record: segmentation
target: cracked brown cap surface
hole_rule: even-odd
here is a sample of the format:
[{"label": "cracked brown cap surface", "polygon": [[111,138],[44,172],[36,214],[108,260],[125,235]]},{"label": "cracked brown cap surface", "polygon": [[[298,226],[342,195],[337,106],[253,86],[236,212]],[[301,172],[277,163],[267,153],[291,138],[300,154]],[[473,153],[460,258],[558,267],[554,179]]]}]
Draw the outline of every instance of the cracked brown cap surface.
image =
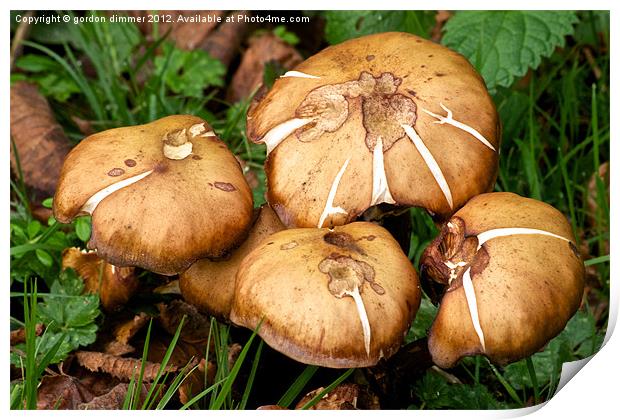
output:
[{"label": "cracked brown cap surface", "polygon": [[303,363],[337,368],[371,366],[376,364],[381,357],[387,358],[397,351],[420,304],[420,290],[417,274],[397,243],[385,229],[372,223],[356,222],[333,230],[310,228],[285,230],[274,234],[265,240],[244,259],[237,274],[236,290],[230,317],[234,323],[254,330],[263,319],[258,333],[271,347],[292,358]]},{"label": "cracked brown cap surface", "polygon": [[235,277],[242,260],[248,253],[259,245],[268,236],[285,228],[274,212],[267,204],[258,209],[259,213],[246,239],[239,248],[233,250],[229,258],[224,260],[214,261],[203,259],[196,262],[186,271],[180,274],[179,283],[182,295],[185,300],[202,311],[223,319],[228,319],[235,289]]},{"label": "cracked brown cap surface", "polygon": [[328,48],[309,58],[277,80],[270,92],[257,99],[248,113],[247,124],[248,137],[254,142],[267,144],[268,157],[265,167],[269,186],[268,201],[287,226],[308,227],[327,227],[351,222],[369,207],[381,203],[423,207],[442,218],[448,217],[471,197],[490,190],[496,177],[500,132],[498,115],[482,79],[463,56],[442,46],[410,34],[393,32],[360,37]]},{"label": "cracked brown cap surface", "polygon": [[439,236],[424,252],[421,262],[423,281],[435,282],[443,292],[438,314],[429,333],[429,349],[436,364],[445,368],[453,366],[464,355],[485,354],[494,362],[504,364],[521,359],[538,351],[552,338],[561,332],[569,320],[579,307],[584,287],[584,264],[576,248],[571,226],[563,214],[548,204],[511,193],[491,193],[477,196],[470,201],[447,222]]},{"label": "cracked brown cap surface", "polygon": [[251,223],[253,203],[251,191],[236,160],[225,144],[216,137],[208,123],[198,117],[179,115],[166,117],[148,124],[109,130],[89,136],[78,144],[68,155],[63,166],[54,200],[54,215],[61,223],[67,223],[80,214],[92,214],[92,234],[88,247],[96,249],[99,256],[117,266],[138,266],[159,273],[169,275],[183,271],[199,258],[219,257],[243,240]]}]

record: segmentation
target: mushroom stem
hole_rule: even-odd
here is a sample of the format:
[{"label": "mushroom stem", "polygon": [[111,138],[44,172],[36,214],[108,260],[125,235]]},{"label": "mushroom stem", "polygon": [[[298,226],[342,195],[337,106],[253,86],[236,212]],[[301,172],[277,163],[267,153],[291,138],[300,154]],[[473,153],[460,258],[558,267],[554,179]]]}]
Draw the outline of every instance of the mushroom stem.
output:
[{"label": "mushroom stem", "polygon": [[447,115],[446,117],[439,115],[425,109],[421,110],[439,120],[434,122],[436,124],[448,124],[460,129],[470,134],[486,146],[492,150],[496,151],[495,147],[481,134],[476,130],[472,127],[465,124],[461,122],[454,120],[452,116],[452,112],[445,106],[440,102],[440,107],[446,111]]},{"label": "mushroom stem", "polygon": [[336,176],[333,182],[329,192],[325,207],[322,213],[317,227],[322,228],[326,218],[332,214],[347,214],[347,211],[340,207],[333,207],[333,203],[339,184],[348,164],[349,164],[350,158],[348,158],[343,165]]},{"label": "mushroom stem", "polygon": [[413,127],[409,125],[403,124],[402,127],[405,131],[407,135],[412,141],[425,162],[443,193],[450,207],[453,208],[453,201],[451,191],[441,169],[429,150],[425,145],[423,141]]},{"label": "mushroom stem", "polygon": [[470,268],[468,268],[463,275],[463,279],[462,282],[469,311],[473,326],[478,336],[483,352],[486,352],[486,349],[484,335],[479,319],[477,303],[474,289],[472,279],[471,280]]},{"label": "mushroom stem", "polygon": [[385,170],[384,163],[383,142],[381,137],[378,137],[376,144],[373,150],[373,182],[372,197],[370,206],[373,206],[382,203],[394,204],[395,202],[390,192]]},{"label": "mushroom stem", "polygon": [[363,301],[360,293],[357,284],[352,291],[346,291],[345,294],[353,298],[355,302],[357,309],[358,314],[362,325],[364,337],[364,343],[366,352],[369,357],[370,353],[370,349],[371,331],[369,322]]},{"label": "mushroom stem", "polygon": [[519,235],[536,234],[549,236],[554,237],[568,242],[572,242],[570,240],[561,236],[543,230],[528,228],[499,228],[497,229],[492,229],[481,233],[477,235],[478,241],[478,246],[477,251],[481,248],[483,244],[489,240],[499,237],[509,236],[514,235]]},{"label": "mushroom stem", "polygon": [[277,146],[297,129],[307,124],[313,120],[310,118],[296,118],[289,120],[282,123],[269,130],[262,139],[262,142],[267,146],[267,155],[273,151]]},{"label": "mushroom stem", "polygon": [[86,202],[82,207],[80,211],[85,213],[92,214],[99,203],[108,196],[118,190],[125,187],[130,185],[142,179],[151,174],[154,170],[150,170],[135,176],[122,180],[103,189],[99,191],[89,198]]},{"label": "mushroom stem", "polygon": [[312,75],[297,71],[287,71],[286,73],[280,76],[281,78],[294,77],[301,78],[320,79],[320,78],[321,77]]}]

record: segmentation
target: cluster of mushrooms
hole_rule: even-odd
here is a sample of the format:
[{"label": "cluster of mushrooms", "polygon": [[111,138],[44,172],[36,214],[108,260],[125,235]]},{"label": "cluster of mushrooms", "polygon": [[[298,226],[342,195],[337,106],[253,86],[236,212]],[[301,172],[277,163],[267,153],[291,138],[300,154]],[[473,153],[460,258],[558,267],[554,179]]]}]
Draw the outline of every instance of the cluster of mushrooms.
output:
[{"label": "cluster of mushrooms", "polygon": [[388,231],[372,221],[357,221],[370,209],[425,208],[441,230],[423,254],[420,269],[423,288],[440,309],[427,337],[434,364],[447,369],[467,355],[484,354],[495,363],[507,363],[535,353],[562,330],[579,306],[584,286],[584,269],[569,223],[559,211],[544,203],[509,193],[491,193],[497,176],[501,130],[497,112],[482,79],[463,56],[437,44],[407,33],[384,33],[354,39],[322,50],[279,78],[270,91],[258,93],[247,115],[247,135],[252,142],[266,144],[267,204],[254,210],[251,190],[236,159],[206,121],[190,115],[171,116],[143,125],[108,130],[85,138],[67,156],[54,200],[54,216],[62,223],[88,213],[93,217],[89,248],[115,267],[138,267],[165,275],[178,275],[183,297],[209,315],[257,331],[269,346],[302,363],[338,368],[372,366],[398,351],[420,305],[421,283],[415,268]]}]

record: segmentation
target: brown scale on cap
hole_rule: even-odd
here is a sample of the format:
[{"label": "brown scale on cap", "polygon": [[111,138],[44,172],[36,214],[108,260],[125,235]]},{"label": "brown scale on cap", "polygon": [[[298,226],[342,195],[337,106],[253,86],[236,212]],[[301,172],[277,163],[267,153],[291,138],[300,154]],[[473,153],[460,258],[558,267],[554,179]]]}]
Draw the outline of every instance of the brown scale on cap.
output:
[{"label": "brown scale on cap", "polygon": [[[270,236],[244,258],[237,273],[236,286],[230,318],[235,324],[254,329],[261,323],[258,333],[271,347],[300,362],[335,368],[373,366],[382,358],[389,358],[398,348],[420,304],[420,293],[417,276],[410,262],[387,230],[372,223],[357,222],[329,230],[312,228],[283,230]],[[373,241],[361,239],[373,236]]]},{"label": "brown scale on cap", "polygon": [[267,145],[265,169],[269,186],[267,200],[288,227],[330,227],[352,222],[368,209],[383,204],[405,207],[415,206],[425,208],[438,220],[446,220],[473,196],[492,190],[497,173],[501,132],[497,111],[481,77],[463,56],[437,44],[410,34],[391,32],[361,37],[332,46],[309,58],[276,80],[271,90],[256,97],[247,115],[247,131],[249,140]]},{"label": "brown scale on cap", "polygon": [[372,152],[380,136],[383,141],[383,152],[389,150],[394,142],[405,137],[405,132],[400,124],[413,124],[415,120],[415,105],[412,100],[395,92],[403,80],[390,73],[384,73],[377,77],[367,72],[362,72],[358,80],[338,84],[323,86],[312,91],[308,95],[297,109],[295,114],[299,118],[314,118],[314,122],[297,130],[296,135],[301,142],[309,142],[317,139],[326,132],[335,132],[344,124],[349,116],[349,107],[348,100],[360,97],[362,101],[363,124],[366,131],[366,144],[370,152]]},{"label": "brown scale on cap", "polygon": [[571,227],[564,215],[548,204],[509,193],[488,193],[474,197],[443,226],[440,234],[422,254],[422,276],[425,287],[433,299],[440,302],[439,311],[429,331],[429,349],[435,364],[448,369],[466,355],[484,354],[495,363],[504,364],[515,361],[539,351],[549,340],[561,332],[580,305],[584,284],[584,265],[579,255],[574,252],[574,238]]},{"label": "brown scale on cap", "polygon": [[[476,236],[466,237],[465,222],[459,217],[454,216],[442,228],[439,235],[426,249],[421,259],[421,278],[424,286],[432,300],[437,303],[444,293],[462,286],[462,276],[470,268],[473,275],[480,272],[488,265],[488,254],[484,248],[478,250],[478,240]],[[442,290],[437,290],[438,286]]]},{"label": "brown scale on cap", "polygon": [[[177,114],[143,125],[113,129],[94,134],[81,141],[69,154],[64,162],[54,200],[54,217],[64,224],[83,214],[92,214],[92,235],[88,245],[103,258],[116,266],[138,266],[160,274],[171,275],[184,271],[195,261],[201,258],[220,258],[244,239],[251,224],[253,208],[252,193],[234,156],[216,136],[208,123],[197,117]],[[204,188],[209,183],[220,183],[220,188]],[[189,157],[196,155],[201,156],[200,161]],[[114,166],[125,163],[123,168]]]}]

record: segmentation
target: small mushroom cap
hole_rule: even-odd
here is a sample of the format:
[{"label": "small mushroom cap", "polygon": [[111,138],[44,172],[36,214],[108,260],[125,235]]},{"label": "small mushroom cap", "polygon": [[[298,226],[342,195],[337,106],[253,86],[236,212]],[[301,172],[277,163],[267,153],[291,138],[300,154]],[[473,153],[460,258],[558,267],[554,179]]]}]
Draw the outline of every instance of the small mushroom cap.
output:
[{"label": "small mushroom cap", "polygon": [[254,224],[250,230],[248,237],[239,247],[233,251],[228,259],[216,261],[205,259],[200,260],[195,263],[186,271],[179,276],[179,285],[184,299],[201,311],[208,313],[222,319],[229,319],[229,316],[235,289],[235,276],[243,258],[266,238],[270,235],[285,228],[275,213],[267,204],[258,209],[258,215]]},{"label": "small mushroom cap", "polygon": [[[278,351],[302,363],[338,368],[373,366],[383,357],[387,358],[397,351],[419,306],[420,292],[418,277],[410,262],[400,249],[398,244],[384,228],[368,222],[356,222],[333,230],[309,228],[285,230],[274,234],[265,240],[244,259],[237,274],[236,290],[230,317],[235,324],[255,329],[262,320],[258,333],[266,343]],[[368,330],[364,329],[363,314],[367,317]]]},{"label": "small mushroom cap", "polygon": [[73,268],[84,281],[86,293],[99,293],[101,304],[106,311],[111,312],[120,309],[131,298],[138,288],[139,283],[133,267],[116,267],[103,261],[95,252],[87,252],[83,251],[78,248],[72,247],[64,250],[62,254],[62,268]]},{"label": "small mushroom cap", "polygon": [[[489,193],[475,197],[453,216],[437,238],[425,251],[422,257],[423,272],[428,272],[428,266],[435,267],[434,275],[441,278],[442,264],[463,261],[467,264],[456,268],[453,281],[442,298],[438,313],[430,330],[428,344],[434,363],[443,368],[451,367],[466,355],[485,354],[495,363],[504,364],[521,359],[538,351],[552,338],[561,332],[580,304],[584,287],[584,264],[576,248],[571,226],[562,213],[548,204],[511,193]],[[472,305],[461,282],[466,271],[470,273],[476,304]],[[471,313],[472,308],[477,314],[482,340],[476,330]],[[473,244],[468,252],[457,237],[464,238],[463,244]],[[493,231],[500,235],[490,235],[491,230],[507,228],[513,230]]]},{"label": "small mushroom cap", "polygon": [[[249,111],[247,121],[248,137],[255,142],[268,144],[268,157],[265,167],[269,186],[268,201],[288,227],[327,227],[351,222],[369,207],[384,202],[397,205],[423,207],[445,219],[474,196],[491,190],[497,174],[500,125],[495,107],[482,79],[463,56],[442,46],[411,34],[391,32],[361,37],[330,47],[307,59],[275,82],[270,92],[258,98]],[[332,186],[337,186],[332,205],[343,210],[331,212],[322,221]],[[392,197],[379,193],[387,186]]]},{"label": "small mushroom cap", "polygon": [[54,215],[59,222],[67,223],[80,214],[92,213],[92,234],[89,244],[100,256],[114,265],[125,266],[138,266],[160,274],[171,275],[181,272],[199,258],[218,257],[243,240],[251,223],[253,206],[251,191],[234,156],[215,135],[207,123],[200,118],[184,115],[163,118],[148,124],[109,130],[89,136],[77,145],[69,154],[64,163],[54,201]]}]

